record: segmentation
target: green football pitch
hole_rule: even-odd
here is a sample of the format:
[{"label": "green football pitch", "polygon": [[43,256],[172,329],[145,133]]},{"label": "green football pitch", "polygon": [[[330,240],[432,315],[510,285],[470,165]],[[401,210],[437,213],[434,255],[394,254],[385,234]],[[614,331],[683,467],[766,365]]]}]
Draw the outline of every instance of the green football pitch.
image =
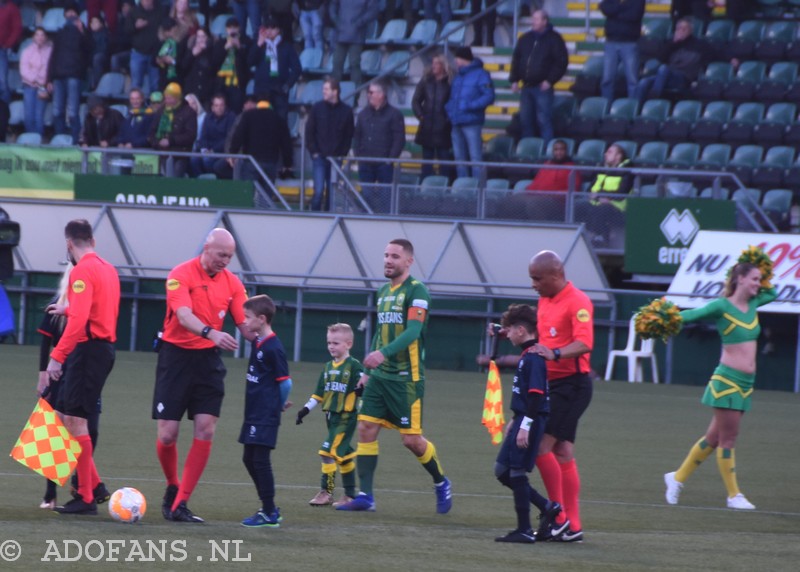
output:
[{"label": "green football pitch", "polygon": [[[582,481],[582,515],[586,541],[580,544],[503,545],[492,540],[515,526],[511,494],[494,479],[492,469],[496,450],[480,422],[486,374],[431,371],[428,376],[424,416],[425,433],[436,443],[444,469],[453,482],[454,506],[449,515],[436,515],[431,479],[391,430],[381,432],[375,513],[343,513],[306,504],[319,487],[320,462],[316,452],[325,434],[322,414],[315,410],[300,427],[294,424],[295,411],[311,396],[320,364],[292,363],[294,406],[285,416],[273,462],[283,522],[279,529],[243,529],[238,522],[259,508],[255,491],[241,462],[241,446],[237,442],[243,406],[245,361],[228,358],[227,394],[211,458],[189,507],[207,520],[203,526],[164,522],[159,510],[165,484],[155,455],[155,423],[149,418],[155,359],[154,354],[120,352],[105,391],[96,464],[109,489],[133,486],[145,493],[150,505],[145,519],[134,526],[113,522],[103,507],[97,517],[66,517],[38,508],[45,481],[4,454],[0,469],[0,570],[87,570],[110,566],[140,570],[190,570],[202,565],[211,570],[536,570],[800,570],[800,447],[797,440],[799,395],[757,390],[753,410],[745,417],[736,453],[740,486],[758,510],[740,513],[725,509],[725,492],[713,457],[698,469],[684,489],[679,507],[665,505],[662,474],[677,467],[692,443],[703,433],[712,412],[699,404],[700,387],[596,382],[594,399],[581,424],[576,450]],[[1,382],[0,427],[5,450],[9,453],[33,406],[38,356],[37,348],[0,345]],[[180,443],[181,464],[190,442],[190,426],[184,422]],[[507,412],[511,373],[503,372]],[[68,501],[68,491],[59,488],[59,501]],[[532,484],[543,491],[538,474],[532,475]]]}]

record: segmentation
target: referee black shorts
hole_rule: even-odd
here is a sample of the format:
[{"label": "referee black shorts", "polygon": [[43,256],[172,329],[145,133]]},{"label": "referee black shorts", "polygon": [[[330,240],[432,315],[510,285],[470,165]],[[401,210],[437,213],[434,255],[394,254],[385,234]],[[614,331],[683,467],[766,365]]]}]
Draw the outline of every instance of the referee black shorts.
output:
[{"label": "referee black shorts", "polygon": [[91,416],[96,414],[103,387],[113,367],[115,359],[115,348],[110,342],[98,340],[89,340],[78,344],[67,359],[64,365],[65,372],[61,382],[60,394],[58,399],[63,405],[62,411],[66,415],[87,419]]},{"label": "referee black shorts", "polygon": [[188,413],[188,418],[193,419],[196,414],[208,414],[219,418],[224,392],[224,380],[226,371],[218,349],[185,349],[164,341],[158,354],[155,386],[152,413],[152,419],[173,420],[181,420],[184,413]]},{"label": "referee black shorts", "polygon": [[559,441],[568,441],[574,443],[576,439],[578,421],[591,402],[593,389],[591,377],[587,374],[579,373],[549,382],[550,412],[545,433],[553,436]]}]

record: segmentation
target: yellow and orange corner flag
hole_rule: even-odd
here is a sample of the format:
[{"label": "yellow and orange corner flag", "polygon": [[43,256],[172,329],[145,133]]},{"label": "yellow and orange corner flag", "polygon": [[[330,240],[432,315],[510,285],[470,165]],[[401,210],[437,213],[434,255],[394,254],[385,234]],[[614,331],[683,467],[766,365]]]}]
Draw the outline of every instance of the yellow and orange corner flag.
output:
[{"label": "yellow and orange corner flag", "polygon": [[81,452],[81,446],[69,433],[61,420],[47,401],[40,398],[10,454],[11,457],[35,472],[63,486],[76,466],[78,458]]},{"label": "yellow and orange corner flag", "polygon": [[482,423],[487,429],[494,445],[499,445],[502,441],[505,422],[503,411],[503,406],[502,387],[500,377],[499,370],[494,360],[490,361],[484,401]]}]

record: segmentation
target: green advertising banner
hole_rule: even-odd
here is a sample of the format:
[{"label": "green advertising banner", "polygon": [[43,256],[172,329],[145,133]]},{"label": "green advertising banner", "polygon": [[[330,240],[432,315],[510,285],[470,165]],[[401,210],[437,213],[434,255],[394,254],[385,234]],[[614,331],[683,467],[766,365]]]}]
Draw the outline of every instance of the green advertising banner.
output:
[{"label": "green advertising banner", "polygon": [[626,213],[624,270],[632,273],[674,275],[686,255],[691,244],[699,230],[735,230],[736,205],[732,201],[705,199],[672,199],[638,198],[629,198]]},{"label": "green advertising banner", "polygon": [[200,179],[172,178],[149,176],[125,177],[101,175],[75,175],[75,200],[151,205],[202,207],[209,208],[222,207],[253,207],[253,185],[251,181],[212,180]]},{"label": "green advertising banner", "polygon": [[[38,147],[15,145],[0,145],[0,196],[13,197],[63,199],[68,200],[73,198],[74,178],[82,169],[82,153],[75,147]],[[133,174],[152,175],[158,173],[158,157],[149,155],[136,156]],[[88,157],[87,173],[101,173],[101,153],[90,153]],[[126,154],[129,158],[134,156]]]}]

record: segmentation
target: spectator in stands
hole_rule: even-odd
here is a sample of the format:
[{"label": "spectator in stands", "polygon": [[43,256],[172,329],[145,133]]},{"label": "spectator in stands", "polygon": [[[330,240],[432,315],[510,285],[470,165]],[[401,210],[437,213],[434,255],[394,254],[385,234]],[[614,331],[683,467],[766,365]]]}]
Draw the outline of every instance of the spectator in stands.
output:
[{"label": "spectator in stands", "polygon": [[311,203],[311,210],[330,210],[331,188],[331,166],[328,159],[332,157],[345,157],[350,149],[354,133],[353,109],[340,100],[340,84],[335,78],[326,77],[323,86],[323,100],[314,104],[309,112],[305,128],[305,142],[312,159],[314,186],[314,193]]},{"label": "spectator in stands", "polygon": [[168,84],[177,81],[178,44],[175,38],[177,31],[177,24],[173,18],[167,17],[161,23],[159,35],[163,40],[161,46],[155,59],[156,64],[159,69],[159,88],[162,89]]},{"label": "spectator in stands", "polygon": [[119,9],[118,4],[118,0],[86,0],[86,7],[88,18],[90,22],[94,18],[100,18],[101,9],[102,10],[104,21],[107,25],[109,30],[113,35],[117,30],[117,18]]},{"label": "spectator in stands", "polygon": [[[248,36],[253,39],[257,38],[259,34],[259,27],[262,21],[261,7],[262,3],[260,0],[231,0],[234,15],[241,27],[242,34]],[[250,24],[248,31],[248,20]]]},{"label": "spectator in stands", "polygon": [[101,77],[108,68],[109,58],[109,42],[108,31],[102,17],[98,15],[91,18],[89,22],[90,33],[92,40],[91,67],[91,74],[90,83],[92,90],[96,89]]},{"label": "spectator in stands", "polygon": [[[451,160],[452,141],[451,136],[452,126],[445,111],[445,105],[450,98],[451,84],[454,77],[446,57],[441,53],[432,58],[431,66],[427,69],[416,88],[412,100],[412,109],[419,123],[414,142],[422,147],[422,158],[426,160],[438,159],[446,161]],[[428,176],[434,174],[434,164],[422,164],[421,175],[423,179]],[[452,169],[448,166],[440,168],[440,173],[449,176]]]},{"label": "spectator in stands", "polygon": [[430,19],[437,20],[436,9],[439,8],[439,15],[438,19],[441,23],[442,28],[452,19],[452,8],[450,0],[424,0],[424,15],[425,19]]},{"label": "spectator in stands", "polygon": [[124,118],[117,110],[108,108],[102,98],[93,95],[88,98],[87,106],[88,110],[83,126],[79,142],[80,146],[99,147],[117,147],[124,122]]},{"label": "spectator in stands", "polygon": [[324,51],[323,26],[323,12],[326,8],[327,0],[298,0],[298,5],[300,14],[299,19],[304,38],[304,48],[318,48]]},{"label": "spectator in stands", "polygon": [[645,7],[645,0],[602,0],[598,6],[606,18],[604,26],[605,34],[604,67],[601,82],[601,95],[610,101],[614,99],[615,84],[618,64],[622,62],[627,84],[627,97],[635,97],[639,68],[639,62],[637,42],[641,34],[641,28]]},{"label": "spectator in stands", "polygon": [[6,142],[7,132],[9,124],[10,118],[10,112],[9,105],[4,100],[0,99],[0,142]]},{"label": "spectator in stands", "polygon": [[[557,192],[567,192],[570,187],[570,177],[574,178],[574,190],[580,190],[581,182],[580,172],[567,169],[558,169],[542,167],[525,190],[534,194],[538,192],[548,193]],[[566,196],[562,195],[543,194],[539,196],[527,197],[527,211],[535,218],[541,220],[564,221]],[[558,139],[553,142],[552,151],[552,158],[545,161],[543,165],[551,165],[561,167],[575,165],[568,152],[567,144],[562,140]]]},{"label": "spectator in stands", "polygon": [[333,76],[341,82],[343,76],[345,59],[349,56],[350,70],[349,79],[358,87],[362,82],[362,76],[360,64],[362,51],[366,40],[367,28],[369,24],[377,19],[379,10],[379,0],[332,0],[331,13],[335,23],[336,33],[336,44],[333,56]]},{"label": "spectator in stands", "polygon": [[[474,47],[483,46],[494,47],[494,34],[497,16],[496,10],[492,10],[485,15],[477,20],[473,24],[473,39],[472,46]],[[482,0],[470,0],[471,11],[470,16],[474,16],[484,10]],[[492,5],[492,2],[487,3]]]},{"label": "spectator in stands", "polygon": [[22,24],[20,11],[16,4],[10,0],[0,0],[0,99],[8,103],[11,99],[11,95],[8,84],[8,59],[12,49],[15,47],[22,37]]},{"label": "spectator in stands", "polygon": [[24,123],[26,132],[44,134],[44,114],[50,96],[47,90],[47,72],[52,50],[52,44],[43,28],[37,27],[34,32],[32,42],[21,52],[19,68],[23,86],[24,108]]},{"label": "spectator in stands", "polygon": [[159,27],[163,18],[163,10],[155,5],[155,0],[140,0],[139,5],[133,9],[131,17],[126,21],[126,28],[132,36],[132,47],[130,57],[131,84],[144,87],[146,75],[148,79],[148,92],[158,91],[159,79],[159,69],[155,64],[155,58],[158,54],[161,43],[159,39]]},{"label": "spectator in stands", "polygon": [[[129,107],[127,115],[123,122],[119,139],[119,146],[129,148],[146,148],[149,146],[148,137],[151,124],[154,114],[152,109],[144,106],[145,100],[144,94],[140,88],[132,88],[129,93]],[[150,95],[154,96],[158,91]]]},{"label": "spectator in stands", "polygon": [[[396,19],[400,17],[405,20],[409,30],[411,30],[415,23],[414,12],[414,4],[413,0],[386,0],[382,25],[385,25],[386,22],[392,19]],[[401,14],[397,13],[401,10]]]},{"label": "spectator in stands", "polygon": [[169,17],[173,19],[176,24],[173,33],[173,39],[180,45],[191,36],[195,34],[200,27],[199,21],[194,11],[190,6],[188,0],[173,0],[172,6],[169,12]]},{"label": "spectator in stands", "polygon": [[195,113],[196,117],[196,137],[191,149],[195,151],[199,150],[199,145],[200,136],[202,132],[207,113],[204,105],[200,102],[198,97],[193,93],[188,93],[184,98],[185,101]]},{"label": "spectator in stands", "polygon": [[[232,129],[236,120],[236,116],[226,108],[226,102],[223,94],[217,94],[212,98],[211,113],[206,116],[197,144],[197,150],[203,153],[223,153],[228,136]],[[203,157],[192,157],[190,163],[192,175],[196,177],[201,174],[215,172],[215,163],[220,159]]]},{"label": "spectator in stands", "polygon": [[155,91],[150,93],[149,98],[149,108],[152,112],[154,114],[158,113],[163,107],[164,103],[163,93],[160,91]]},{"label": "spectator in stands", "polygon": [[[293,152],[291,139],[287,123],[273,108],[265,96],[260,96],[255,109],[244,111],[232,137],[230,149],[230,153],[251,155],[257,162],[269,179],[274,182],[279,174],[279,163],[283,162],[284,168],[280,170],[280,174],[285,175],[290,174],[293,161]],[[242,166],[241,175],[243,179],[254,180],[260,179],[258,172],[248,160]],[[264,133],[269,133],[270,137],[265,137]],[[235,162],[231,160],[231,167]]]},{"label": "spectator in stands", "polygon": [[554,86],[565,74],[568,64],[568,54],[565,42],[560,34],[554,30],[545,11],[536,9],[532,14],[530,31],[521,36],[513,52],[509,79],[513,92],[520,92],[519,82],[522,82],[520,102],[521,137],[533,137],[538,134],[547,144],[553,137],[553,126],[552,121],[554,98]]},{"label": "spectator in stands", "polygon": [[[456,168],[458,178],[469,176],[468,164],[482,161],[482,130],[485,119],[486,108],[494,102],[495,95],[493,83],[490,74],[484,69],[482,60],[474,57],[469,46],[455,49],[455,60],[458,70],[451,88],[451,96],[445,107],[452,124],[452,141],[455,161],[459,162]],[[480,178],[482,171],[480,167],[473,165],[471,171],[473,177]]]},{"label": "spectator in stands", "polygon": [[91,51],[91,38],[78,16],[78,5],[73,2],[66,5],[64,9],[65,25],[55,34],[48,72],[48,89],[53,95],[53,109],[54,127],[57,134],[67,133],[67,119],[69,122],[73,141],[78,141],[81,131],[79,113],[80,99],[82,84],[86,77]]},{"label": "spectator in stands", "polygon": [[[197,128],[197,120],[195,111],[187,104],[182,101],[182,89],[177,83],[170,83],[164,91],[164,105],[154,116],[151,126],[149,138],[150,145],[155,149],[162,151],[177,151],[186,152],[191,151],[196,138]],[[173,176],[182,177],[188,172],[188,157],[173,157]],[[162,173],[167,163],[162,156],[161,167]]]},{"label": "spectator in stands", "polygon": [[123,0],[117,24],[117,31],[110,35],[109,42],[110,68],[112,72],[121,72],[121,69],[130,69],[130,54],[132,42],[132,25],[129,29],[128,22],[132,21],[133,11],[135,4],[135,0]]},{"label": "spectator in stands", "polygon": [[215,92],[224,94],[229,108],[235,113],[241,112],[245,95],[245,91],[249,78],[249,67],[247,63],[250,46],[250,41],[247,36],[241,34],[239,22],[234,16],[226,20],[226,33],[224,41],[220,40],[215,42],[213,47],[212,66],[216,74]]},{"label": "spectator in stands", "polygon": [[294,21],[293,4],[292,0],[268,0],[265,19],[272,19],[276,21],[281,35],[288,42],[292,42],[294,37]]},{"label": "spectator in stands", "polygon": [[[245,98],[243,106],[243,112],[236,116],[231,130],[226,140],[224,150],[225,153],[233,153],[231,147],[233,136],[237,129],[244,115],[244,111],[248,111],[257,108],[258,99],[255,96],[251,95]],[[215,162],[214,171],[218,179],[231,179],[233,175],[233,171],[232,166],[235,161],[229,160]]]},{"label": "spectator in stands", "polygon": [[[368,104],[358,114],[353,140],[353,148],[356,158],[367,158],[372,157],[394,159],[399,157],[405,144],[405,126],[402,113],[388,103],[385,84],[374,80],[368,87]],[[388,185],[392,183],[394,172],[393,162],[359,161],[359,179],[362,185],[362,196],[375,212],[388,212],[390,204],[390,190]]]},{"label": "spectator in stands", "polygon": [[288,115],[288,95],[290,90],[298,80],[302,70],[299,58],[292,44],[292,38],[289,37],[284,41],[277,21],[268,17],[259,31],[258,41],[250,50],[249,65],[255,67],[254,80],[255,93],[265,95],[275,111],[282,119],[286,120]]},{"label": "spectator in stands", "polygon": [[708,43],[693,34],[692,18],[686,17],[681,19],[676,23],[672,41],[667,45],[663,57],[665,63],[661,64],[654,75],[642,78],[637,85],[636,97],[640,100],[650,98],[660,98],[665,90],[681,91],[689,87],[697,78],[708,63],[714,58],[716,50]]},{"label": "spectator in stands", "polygon": [[[598,172],[590,188],[593,198],[576,204],[576,221],[585,222],[588,230],[594,234],[592,241],[595,246],[606,246],[609,242],[610,234],[613,229],[624,225],[624,216],[627,200],[617,195],[629,194],[633,186],[633,173],[614,171],[610,172]],[[612,169],[620,169],[629,168],[631,164],[623,148],[616,144],[612,144],[607,149],[604,155],[604,167]],[[615,194],[614,198],[598,194],[603,192]]]},{"label": "spectator in stands", "polygon": [[188,39],[186,48],[179,60],[179,70],[184,90],[190,93],[195,93],[203,104],[209,103],[216,78],[212,60],[213,52],[212,40],[205,29],[199,28],[195,34]]}]

